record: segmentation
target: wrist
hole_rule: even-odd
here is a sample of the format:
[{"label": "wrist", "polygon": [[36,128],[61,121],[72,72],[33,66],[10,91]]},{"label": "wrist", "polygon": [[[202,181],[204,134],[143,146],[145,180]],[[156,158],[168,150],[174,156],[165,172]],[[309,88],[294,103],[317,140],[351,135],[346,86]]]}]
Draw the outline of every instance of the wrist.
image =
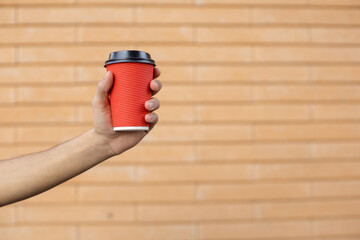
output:
[{"label": "wrist", "polygon": [[117,155],[113,149],[111,148],[110,141],[111,139],[108,137],[95,131],[95,129],[91,128],[88,132],[93,147],[95,151],[96,149],[96,154],[100,154],[104,159],[104,160],[114,156]]}]

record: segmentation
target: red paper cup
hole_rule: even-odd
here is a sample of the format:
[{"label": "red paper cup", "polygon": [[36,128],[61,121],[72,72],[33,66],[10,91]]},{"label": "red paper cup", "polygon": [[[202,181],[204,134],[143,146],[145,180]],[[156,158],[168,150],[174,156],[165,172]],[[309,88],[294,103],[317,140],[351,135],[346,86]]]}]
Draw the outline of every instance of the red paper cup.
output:
[{"label": "red paper cup", "polygon": [[153,71],[155,64],[148,53],[140,51],[118,51],[110,54],[109,60],[106,61],[105,66],[107,70],[113,72],[114,82],[110,95],[110,101],[112,120],[114,131],[134,131],[149,130],[149,125],[145,120],[145,115],[149,113],[145,108],[145,102],[151,98],[150,82],[153,78]]}]

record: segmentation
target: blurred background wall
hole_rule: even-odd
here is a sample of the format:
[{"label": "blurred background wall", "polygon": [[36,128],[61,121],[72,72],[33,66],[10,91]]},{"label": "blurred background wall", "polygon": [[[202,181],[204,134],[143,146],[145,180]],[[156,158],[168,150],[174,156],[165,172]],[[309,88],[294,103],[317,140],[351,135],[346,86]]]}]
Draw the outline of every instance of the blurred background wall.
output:
[{"label": "blurred background wall", "polygon": [[109,160],[76,178],[34,198],[0,209],[0,239],[83,240],[114,239],[139,240],[202,239],[206,240],[275,239],[353,240],[360,239],[360,18],[360,0],[104,0],[0,0],[0,158],[4,159],[48,148],[62,141],[74,137],[92,127],[91,101],[97,82],[103,78],[105,72],[103,65],[110,52],[125,49],[138,49],[150,52],[162,72],[163,89],[158,96],[162,102],[159,114],[161,120],[152,133],[140,145],[124,154]]}]

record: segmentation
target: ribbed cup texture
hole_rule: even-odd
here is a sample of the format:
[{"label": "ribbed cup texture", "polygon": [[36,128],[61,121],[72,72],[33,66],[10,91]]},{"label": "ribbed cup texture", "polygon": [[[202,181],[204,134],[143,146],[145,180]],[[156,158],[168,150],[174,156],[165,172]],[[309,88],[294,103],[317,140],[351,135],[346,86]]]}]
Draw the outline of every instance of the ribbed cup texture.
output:
[{"label": "ribbed cup texture", "polygon": [[149,126],[145,119],[145,115],[150,112],[146,110],[144,105],[146,101],[151,98],[150,83],[153,78],[153,65],[149,64],[129,62],[131,63],[119,63],[111,64],[106,66],[107,70],[112,72],[114,77],[114,83],[110,95],[110,101],[113,127],[147,127]]}]

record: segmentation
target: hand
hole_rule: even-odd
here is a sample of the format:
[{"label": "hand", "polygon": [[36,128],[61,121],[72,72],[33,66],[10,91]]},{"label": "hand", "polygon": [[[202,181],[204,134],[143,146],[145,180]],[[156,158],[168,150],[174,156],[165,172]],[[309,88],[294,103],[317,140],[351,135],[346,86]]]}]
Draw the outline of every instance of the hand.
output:
[{"label": "hand", "polygon": [[[153,98],[145,102],[145,108],[151,112],[145,116],[145,121],[149,123],[149,131],[115,131],[113,130],[109,96],[109,92],[113,85],[113,74],[108,70],[103,80],[98,83],[95,95],[92,101],[93,116],[94,122],[94,129],[96,134],[103,139],[105,144],[109,146],[110,155],[115,156],[133,147],[141,141],[154,126],[158,121],[158,116],[153,111],[160,107],[160,100]],[[161,89],[162,85],[160,81],[155,79],[160,76],[160,71],[158,68],[154,68],[154,79],[150,82],[150,87],[152,91],[152,95],[154,95]]]}]

